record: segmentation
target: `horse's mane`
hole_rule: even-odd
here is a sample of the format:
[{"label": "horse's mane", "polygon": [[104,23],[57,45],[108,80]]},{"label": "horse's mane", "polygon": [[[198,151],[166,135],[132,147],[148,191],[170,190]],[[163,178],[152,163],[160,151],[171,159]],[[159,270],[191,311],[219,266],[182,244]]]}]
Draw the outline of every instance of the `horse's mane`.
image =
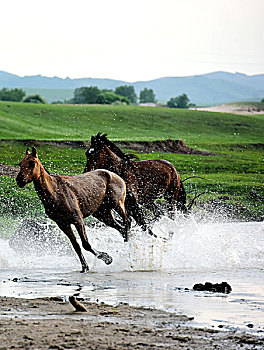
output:
[{"label": "horse's mane", "polygon": [[126,154],[115,144],[107,138],[107,134],[101,134],[99,131],[96,136],[94,138],[95,143],[103,146],[104,145],[106,146],[114,153],[119,157],[127,162],[130,162],[131,159],[139,159],[136,155],[132,154]]},{"label": "horse's mane", "polygon": [[45,171],[50,175],[51,175],[51,174],[43,164],[42,164]]}]

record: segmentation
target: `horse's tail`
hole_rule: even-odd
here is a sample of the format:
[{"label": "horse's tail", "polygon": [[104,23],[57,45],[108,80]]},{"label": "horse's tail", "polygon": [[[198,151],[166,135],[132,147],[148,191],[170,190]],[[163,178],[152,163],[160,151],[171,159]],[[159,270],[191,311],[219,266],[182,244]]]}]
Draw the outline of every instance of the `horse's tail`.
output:
[{"label": "horse's tail", "polygon": [[186,192],[182,181],[180,179],[180,187],[177,200],[177,209],[183,212],[184,213],[186,213],[188,210],[186,206]]}]

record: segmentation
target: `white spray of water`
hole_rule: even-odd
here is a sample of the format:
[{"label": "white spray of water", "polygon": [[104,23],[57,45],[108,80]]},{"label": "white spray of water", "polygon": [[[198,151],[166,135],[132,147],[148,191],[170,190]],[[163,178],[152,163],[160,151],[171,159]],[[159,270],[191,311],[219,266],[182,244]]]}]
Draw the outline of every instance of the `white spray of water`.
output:
[{"label": "white spray of water", "polygon": [[[128,242],[124,242],[119,232],[109,228],[87,228],[89,240],[91,244],[95,249],[106,252],[113,257],[113,263],[107,266],[88,252],[84,253],[91,270],[97,272],[148,271],[215,271],[247,268],[264,268],[264,223],[218,222],[198,222],[191,216],[187,218],[180,216],[173,221],[164,216],[154,224],[153,231],[159,238],[153,237],[135,227],[132,230],[131,236]],[[8,240],[0,239],[0,268],[53,269],[57,270],[62,269],[76,270],[80,269],[80,263],[75,252],[66,255],[56,252],[43,252],[36,254],[20,254],[9,246]]]}]

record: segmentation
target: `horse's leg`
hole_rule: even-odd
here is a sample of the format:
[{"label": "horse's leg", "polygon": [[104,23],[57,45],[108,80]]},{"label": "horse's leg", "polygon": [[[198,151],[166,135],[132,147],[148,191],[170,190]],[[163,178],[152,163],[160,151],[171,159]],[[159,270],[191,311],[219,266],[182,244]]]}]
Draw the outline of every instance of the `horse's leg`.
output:
[{"label": "horse's leg", "polygon": [[[113,228],[119,231],[123,237],[126,242],[128,239],[128,230],[127,228],[120,225],[113,217],[110,209],[105,208],[101,206],[94,214],[93,212],[93,216],[104,223],[108,226]],[[130,223],[129,226],[130,228]]]},{"label": "horse's leg", "polygon": [[94,255],[99,259],[102,259],[107,265],[112,263],[113,258],[109,255],[107,253],[98,251],[92,248],[88,240],[88,238],[85,231],[85,226],[83,221],[81,217],[76,219],[75,223],[74,223],[77,230],[81,239],[82,243],[84,249],[90,252]]},{"label": "horse's leg", "polygon": [[155,202],[151,201],[146,201],[146,203],[144,203],[144,207],[149,210],[155,215],[155,219],[156,219],[163,215],[164,214],[163,212],[158,206]]},{"label": "horse's leg", "polygon": [[139,206],[133,194],[127,191],[126,202],[125,202],[127,213],[133,217],[138,225],[142,227],[143,230],[148,232],[148,234],[153,235],[151,236],[157,237],[149,227],[147,227],[147,226],[144,215],[143,216],[143,211]]},{"label": "horse's leg", "polygon": [[186,193],[182,182],[175,171],[173,174],[173,177],[164,195],[165,200],[166,200],[168,205],[168,209],[172,217],[175,217],[176,209],[180,210],[181,212],[185,213],[187,212],[186,203]]},{"label": "horse's leg", "polygon": [[[123,221],[124,229],[124,240],[127,241],[128,241],[128,237],[130,232],[131,224],[131,220],[128,218],[127,213],[125,208],[125,204],[124,199],[121,198],[116,205],[114,209],[116,210],[116,211],[121,217]],[[112,216],[111,212],[110,210],[110,215]]]},{"label": "horse's leg", "polygon": [[132,216],[135,220],[137,224],[143,228],[145,231],[147,227],[145,220],[142,209],[139,206],[134,195],[131,193],[127,191],[125,203],[126,213],[127,211],[128,216]]},{"label": "horse's leg", "polygon": [[70,225],[62,224],[58,224],[59,228],[65,233],[70,240],[74,249],[78,256],[80,260],[82,267],[82,272],[87,272],[89,269],[89,267],[81,251],[81,249],[78,243]]},{"label": "horse's leg", "polygon": [[183,183],[184,182],[180,181],[180,187],[178,196],[177,201],[177,205],[176,203],[177,208],[185,214],[186,214],[188,210],[186,206],[186,192],[184,188]]}]

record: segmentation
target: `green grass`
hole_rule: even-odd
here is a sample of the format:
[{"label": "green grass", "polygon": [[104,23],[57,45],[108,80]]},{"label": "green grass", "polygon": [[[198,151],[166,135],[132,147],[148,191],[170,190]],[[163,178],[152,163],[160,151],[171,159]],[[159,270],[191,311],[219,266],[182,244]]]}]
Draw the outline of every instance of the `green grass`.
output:
[{"label": "green grass", "polygon": [[[212,152],[211,156],[173,154],[165,153],[139,154],[140,159],[164,158],[170,161],[174,164],[182,179],[194,175],[205,177],[207,181],[197,178],[188,180],[184,183],[190,201],[194,194],[194,190],[207,193],[198,201],[210,201],[225,197],[225,202],[235,204],[244,210],[245,219],[254,220],[263,220],[264,203],[251,195],[252,189],[264,198],[264,154],[263,143],[264,115],[254,116],[241,116],[229,114],[167,109],[168,108],[149,108],[133,106],[86,106],[42,105],[11,103],[1,102],[0,107],[0,139],[10,140],[0,142],[0,162],[17,166],[24,155],[28,142],[15,141],[10,139],[23,140],[29,139],[52,140],[90,140],[90,137],[100,131],[108,133],[109,138],[113,140],[146,140],[183,139],[189,147]],[[31,184],[23,189],[18,188],[14,179],[0,177],[0,215],[10,218],[25,215],[44,215],[44,210]],[[37,147],[40,159],[48,170],[52,173],[67,174],[71,175],[81,173],[85,164],[85,148],[61,147],[43,144]]]},{"label": "green grass", "polygon": [[231,144],[260,142],[260,134],[264,124],[264,115],[256,116],[236,116],[231,114],[163,108],[155,108],[132,106],[103,106],[93,105],[89,106],[53,105],[43,105],[0,102],[0,122],[1,126],[0,139],[29,139],[52,140],[90,140],[91,136],[99,131],[106,132],[112,140],[154,140],[171,138],[172,139],[184,139],[189,146],[219,144]]}]

